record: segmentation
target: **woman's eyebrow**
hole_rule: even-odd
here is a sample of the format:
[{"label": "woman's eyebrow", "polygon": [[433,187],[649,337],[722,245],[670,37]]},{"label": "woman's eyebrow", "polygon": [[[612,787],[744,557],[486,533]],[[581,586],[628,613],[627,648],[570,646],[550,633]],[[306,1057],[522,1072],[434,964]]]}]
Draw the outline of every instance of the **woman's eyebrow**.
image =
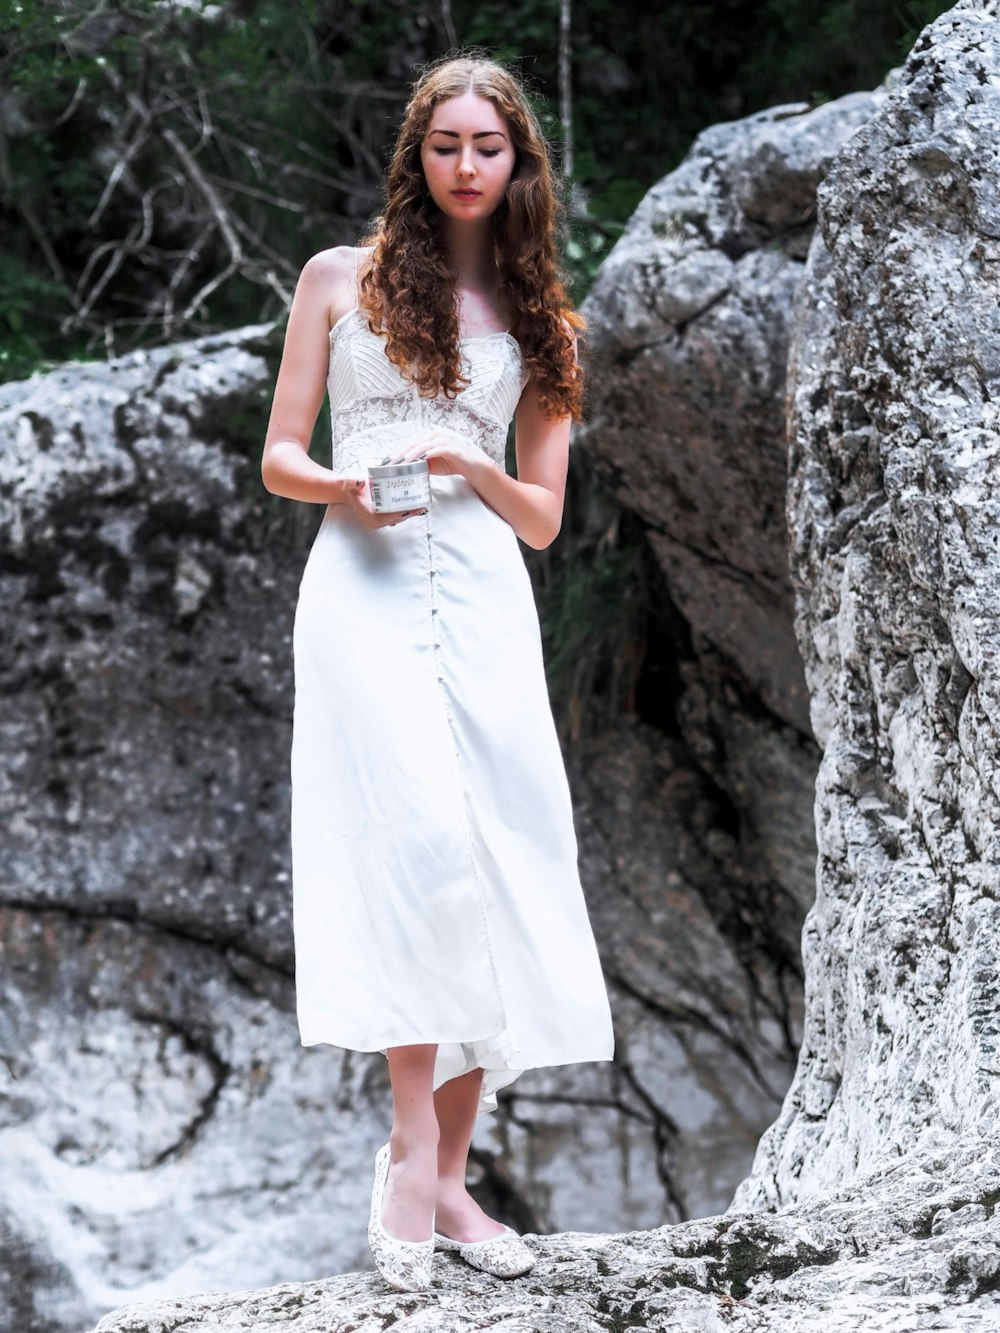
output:
[{"label": "woman's eyebrow", "polygon": [[[486,131],[474,132],[471,137],[474,139],[479,139],[496,135],[505,139],[508,137],[501,132],[495,131]],[[437,128],[427,132],[431,134],[441,134],[455,138],[461,138],[460,133],[456,131]]]}]

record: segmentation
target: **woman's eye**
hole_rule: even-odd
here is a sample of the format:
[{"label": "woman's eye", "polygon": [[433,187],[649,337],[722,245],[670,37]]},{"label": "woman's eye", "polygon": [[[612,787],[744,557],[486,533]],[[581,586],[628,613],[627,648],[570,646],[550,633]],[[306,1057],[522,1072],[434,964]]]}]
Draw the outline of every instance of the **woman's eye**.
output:
[{"label": "woman's eye", "polygon": [[441,147],[435,146],[433,151],[438,155],[449,155],[455,152],[456,150],[450,147]]},{"label": "woman's eye", "polygon": [[498,156],[500,151],[499,149],[481,149],[484,156],[491,158]]}]

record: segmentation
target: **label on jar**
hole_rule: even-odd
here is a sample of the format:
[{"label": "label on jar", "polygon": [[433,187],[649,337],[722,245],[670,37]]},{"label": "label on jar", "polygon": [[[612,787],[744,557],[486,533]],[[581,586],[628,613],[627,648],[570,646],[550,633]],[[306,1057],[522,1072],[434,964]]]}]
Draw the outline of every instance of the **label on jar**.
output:
[{"label": "label on jar", "polygon": [[[427,463],[420,465],[400,465],[389,468],[369,468],[369,477],[373,508],[379,512],[393,512],[425,507],[430,501],[430,484]],[[390,472],[396,475],[374,475],[380,472]]]}]

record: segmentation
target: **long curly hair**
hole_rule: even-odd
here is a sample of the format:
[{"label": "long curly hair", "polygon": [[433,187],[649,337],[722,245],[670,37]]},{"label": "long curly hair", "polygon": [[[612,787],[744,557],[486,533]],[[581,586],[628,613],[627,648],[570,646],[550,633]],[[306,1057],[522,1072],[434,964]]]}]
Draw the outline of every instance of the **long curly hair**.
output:
[{"label": "long curly hair", "polygon": [[504,198],[494,215],[494,251],[503,300],[526,367],[534,381],[544,415],[553,419],[581,415],[583,382],[573,345],[573,334],[585,324],[571,306],[559,269],[556,239],[558,206],[546,141],[518,79],[500,64],[477,55],[447,59],[425,70],[416,83],[401,124],[386,181],[386,204],[364,243],[373,247],[372,261],[362,276],[360,301],[373,331],[385,336],[388,358],[403,370],[422,395],[454,397],[466,382],[461,373],[458,306],[455,295],[457,274],[443,240],[442,214],[428,192],[421,162],[421,146],[436,105],[470,91],[491,102],[506,123],[515,151],[515,162]]}]

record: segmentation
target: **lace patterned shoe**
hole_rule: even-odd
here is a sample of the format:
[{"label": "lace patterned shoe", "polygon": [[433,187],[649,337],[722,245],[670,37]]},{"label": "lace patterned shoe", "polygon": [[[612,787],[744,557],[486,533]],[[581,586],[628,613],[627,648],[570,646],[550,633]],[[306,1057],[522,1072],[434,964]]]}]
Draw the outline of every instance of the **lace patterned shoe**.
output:
[{"label": "lace patterned shoe", "polygon": [[465,1243],[456,1241],[435,1232],[434,1243],[439,1249],[456,1252],[467,1263],[477,1269],[500,1278],[514,1278],[526,1273],[535,1265],[535,1257],[519,1235],[507,1226],[504,1232],[484,1240]]},{"label": "lace patterned shoe", "polygon": [[433,1237],[423,1241],[406,1241],[393,1237],[386,1231],[382,1222],[382,1206],[390,1162],[390,1149],[387,1143],[376,1153],[368,1236],[368,1242],[377,1267],[384,1280],[395,1289],[410,1292],[425,1290],[430,1283],[434,1246]]}]

